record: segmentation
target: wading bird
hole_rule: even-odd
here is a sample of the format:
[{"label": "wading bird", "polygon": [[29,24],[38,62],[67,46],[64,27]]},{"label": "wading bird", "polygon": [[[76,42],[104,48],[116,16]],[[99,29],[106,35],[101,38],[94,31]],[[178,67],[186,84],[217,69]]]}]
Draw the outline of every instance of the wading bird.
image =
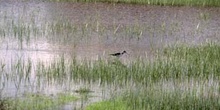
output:
[{"label": "wading bird", "polygon": [[124,51],[122,53],[118,52],[120,53],[109,54],[113,56],[119,57],[128,52]]}]

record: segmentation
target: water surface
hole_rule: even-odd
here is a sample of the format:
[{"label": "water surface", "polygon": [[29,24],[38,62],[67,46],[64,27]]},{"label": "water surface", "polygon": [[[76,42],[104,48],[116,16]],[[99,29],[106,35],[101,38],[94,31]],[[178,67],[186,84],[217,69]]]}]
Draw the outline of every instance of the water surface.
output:
[{"label": "water surface", "polygon": [[[35,74],[39,64],[49,65],[54,62],[63,58],[67,62],[74,58],[78,61],[90,60],[95,61],[99,59],[114,59],[108,54],[125,50],[129,53],[119,58],[124,65],[140,57],[149,59],[153,57],[158,49],[162,49],[169,45],[185,44],[190,45],[198,45],[207,42],[219,42],[220,34],[220,8],[192,7],[179,7],[157,6],[122,4],[94,3],[73,3],[65,2],[61,3],[57,2],[38,2],[34,1],[30,2],[21,2],[10,0],[12,1],[2,1],[0,5],[0,66],[2,67],[1,71],[3,74],[0,81],[1,83],[0,87],[3,88],[2,93],[6,96],[12,96],[17,95],[18,91],[22,94],[27,91],[34,92],[44,92],[48,94],[52,94],[66,90],[73,91],[88,85],[83,82],[78,82],[70,81],[70,79],[60,83],[59,81],[49,82],[43,79],[37,80]],[[32,67],[30,79],[21,79],[16,74],[20,72],[16,70],[17,64],[22,64]],[[107,89],[103,88],[97,83],[90,87],[99,100],[104,96],[109,93],[107,85]],[[7,74],[15,74],[10,80],[6,78]],[[108,92],[101,92],[105,90]]]}]

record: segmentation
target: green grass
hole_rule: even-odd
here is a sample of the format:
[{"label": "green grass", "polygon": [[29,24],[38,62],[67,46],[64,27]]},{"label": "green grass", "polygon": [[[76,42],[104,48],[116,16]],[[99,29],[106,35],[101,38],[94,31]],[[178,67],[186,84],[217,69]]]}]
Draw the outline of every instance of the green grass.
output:
[{"label": "green grass", "polygon": [[104,101],[93,104],[92,104],[85,108],[87,109],[84,110],[127,110],[127,105],[121,100],[110,100],[108,101]]},{"label": "green grass", "polygon": [[63,104],[74,101],[77,99],[75,96],[68,94],[59,94],[56,96],[55,97],[43,95],[41,94],[27,94],[23,97],[13,99],[11,98],[5,98],[5,99],[1,101],[1,106],[3,110],[36,110],[54,109],[57,108]]},{"label": "green grass", "polygon": [[206,79],[211,76],[215,78],[215,79],[219,79],[220,65],[220,58],[219,60],[220,52],[220,45],[212,43],[193,46],[180,46],[168,47],[154,55],[153,61],[149,61],[148,59],[141,59],[134,61],[129,64],[124,64],[117,60],[113,62],[109,60],[108,61],[100,60],[93,62],[88,61],[77,63],[76,59],[70,60],[66,63],[64,57],[59,60],[54,61],[54,63],[48,64],[39,63],[36,68],[36,70],[32,70],[31,66],[31,61],[26,63],[19,61],[14,65],[11,66],[11,72],[19,75],[15,76],[12,74],[5,74],[5,79],[9,80],[15,78],[20,82],[23,80],[28,80],[33,71],[37,73],[36,80],[39,81],[44,79],[49,82],[52,81],[65,82],[67,78],[75,81],[98,82],[101,84],[109,83],[110,84],[125,84],[130,81],[137,83],[146,84],[149,80],[153,81],[157,81],[163,79],[170,79],[193,78],[197,78]]},{"label": "green grass", "polygon": [[[118,74],[114,74],[114,79],[121,76],[122,80],[125,78],[132,80],[136,84],[140,84],[140,88],[138,85],[135,88],[127,89],[126,92],[121,95],[113,97],[109,100],[95,103],[90,105],[86,107],[86,110],[90,110],[94,109],[99,110],[108,110],[112,109],[119,110],[180,110],[190,110],[194,109],[199,110],[216,110],[220,109],[219,86],[218,87],[220,61],[219,62],[220,50],[220,46],[216,44],[212,43],[200,45],[194,46],[189,46],[181,45],[172,47],[168,47],[157,53],[159,54],[152,63],[140,63],[140,61],[133,63],[129,68],[121,67],[117,67],[121,69],[116,69]],[[111,71],[115,71],[112,68]]]},{"label": "green grass", "polygon": [[[100,60],[93,62],[88,61],[82,62],[77,62],[76,59],[68,60],[63,57],[59,60],[55,59],[53,63],[48,64],[40,63],[35,67],[35,64],[30,60],[26,62],[19,59],[9,65],[1,64],[1,72],[0,79],[3,86],[1,88],[1,97],[3,92],[5,85],[14,84],[18,92],[22,87],[23,82],[33,89],[45,88],[45,85],[56,84],[65,85],[68,90],[72,87],[72,82],[83,82],[86,84],[93,83],[111,87],[122,87],[132,84],[140,86],[145,90],[136,91],[133,87],[121,96],[112,97],[112,99],[92,104],[85,109],[91,110],[123,110],[146,109],[153,110],[164,109],[168,110],[173,109],[219,109],[220,102],[218,94],[220,90],[218,85],[214,86],[206,82],[214,80],[218,82],[220,75],[220,48],[219,44],[210,43],[193,46],[179,45],[166,48],[154,55],[153,61],[146,59],[138,59],[129,64],[124,64],[118,60],[113,61],[109,60]],[[140,39],[147,35],[155,37],[154,33],[165,36],[174,36],[172,35],[166,35],[166,31],[175,32],[179,31],[181,22],[171,24],[171,28],[164,22],[160,24],[159,28],[144,24],[139,23],[130,25],[113,24],[110,26],[106,25],[100,21],[99,14],[95,15],[97,18],[88,17],[86,21],[78,24],[65,19],[65,23],[63,18],[56,18],[62,20],[50,21],[45,21],[45,23],[35,24],[35,20],[40,12],[30,18],[34,21],[22,19],[15,20],[7,19],[2,20],[3,24],[1,24],[0,35],[3,39],[7,37],[11,39],[16,39],[21,48],[27,43],[27,46],[42,38],[46,38],[51,44],[56,43],[61,43],[61,45],[77,44],[79,42],[88,41],[98,34],[101,39],[112,35],[116,41],[117,38],[133,40],[133,38]],[[76,101],[75,97],[69,94],[60,94],[55,97],[43,95],[29,94],[23,97],[1,99],[0,104],[0,109],[14,110],[37,109],[35,110],[55,109],[64,104],[69,102]],[[60,2],[64,1],[85,2],[99,2],[122,3],[158,5],[183,6],[220,6],[220,0],[41,0],[44,1],[56,1]],[[179,87],[174,90],[164,90],[162,86],[157,87],[157,82],[175,80],[178,86],[186,84],[186,91]],[[199,20],[206,21],[211,20],[209,14],[204,12],[198,15]],[[192,79],[192,81],[198,81],[198,91],[196,86],[191,89],[188,86],[196,84],[194,83],[185,83],[180,82],[188,79]],[[75,91],[82,95],[93,92],[86,88],[81,88]],[[30,14],[23,14],[17,18],[22,18]],[[35,74],[33,83],[31,76]],[[14,48],[9,45],[9,49]],[[94,20],[92,23],[90,19]],[[163,82],[165,85],[167,82]]]},{"label": "green grass", "polygon": [[154,61],[148,61],[147,59],[143,59],[137,60],[127,65],[122,64],[120,61],[112,63],[111,61],[104,61],[100,60],[94,63],[90,62],[86,62],[79,64],[74,60],[69,62],[69,63],[64,65],[62,61],[61,62],[57,62],[53,64],[48,68],[44,68],[40,69],[39,73],[43,74],[47,79],[51,79],[49,78],[64,80],[69,77],[74,80],[81,80],[85,81],[92,82],[100,81],[101,84],[108,83],[112,83],[125,84],[131,80],[136,83],[145,83],[149,80],[157,81],[163,79],[170,79],[193,78],[197,78],[206,79],[212,76],[217,79],[219,79],[220,65],[220,58],[219,60],[220,52],[220,45],[209,43],[211,44],[207,44],[196,46],[189,47],[191,46],[170,47],[166,48],[163,52],[158,52],[155,56]]},{"label": "green grass", "polygon": [[195,94],[185,93],[187,92],[175,91],[174,93],[170,93],[166,92],[153,90],[151,89],[152,90],[147,90],[143,91],[133,90],[133,92],[129,93],[125,93],[124,95],[116,97],[116,99],[112,100],[104,101],[95,103],[90,105],[86,107],[86,110],[113,110],[111,109],[118,110],[181,110],[190,110],[194,109],[199,110],[216,110],[220,109],[220,101],[219,96],[207,96],[209,97],[196,96]]},{"label": "green grass", "polygon": [[220,1],[218,0],[42,0],[45,1],[49,1],[66,2],[100,2],[117,3],[123,3],[140,4],[157,5],[165,5],[180,6],[184,5],[189,6],[220,6]]},{"label": "green grass", "polygon": [[172,64],[173,63],[175,64],[177,68],[175,68],[177,73],[190,77],[192,76],[197,77],[208,77],[209,75],[213,75],[217,77],[215,78],[219,78],[219,74],[218,74],[220,71],[218,67],[220,66],[219,62],[220,52],[220,46],[216,44],[211,43],[201,46],[187,47],[189,46],[178,46],[173,48],[165,49],[164,51],[165,57],[166,55],[168,60],[169,58]]},{"label": "green grass", "polygon": [[[216,43],[208,43],[204,44],[191,46],[183,45],[169,46],[162,50],[158,50],[153,59],[149,60],[145,59],[141,59],[134,61],[129,64],[124,64],[118,60],[100,60],[93,62],[89,61],[81,62],[77,62],[76,59],[68,60],[67,63],[64,56],[59,60],[55,60],[54,63],[48,64],[39,63],[35,69],[36,75],[36,81],[44,81],[47,85],[51,82],[61,84],[66,84],[66,81],[83,82],[87,84],[92,83],[99,83],[100,85],[104,85],[120,87],[131,86],[130,84],[143,87],[143,89],[130,88],[130,92],[126,93],[118,97],[113,97],[113,99],[93,104],[87,109],[114,109],[118,110],[129,109],[166,109],[164,110],[173,109],[220,109],[219,91],[218,81],[220,77],[219,73],[220,61],[219,57],[220,55],[220,46]],[[21,107],[17,109],[23,109],[22,107],[30,108],[33,107],[39,109],[44,109],[53,105],[66,103],[57,101],[58,99],[51,99],[50,97],[34,96],[34,99],[30,96],[27,98],[15,99],[9,102],[13,105],[12,107]],[[31,73],[31,61],[24,63],[22,61],[18,61],[15,65],[12,65],[11,71],[16,72],[17,76],[16,77],[11,74],[4,73],[3,77],[7,76],[8,80],[18,79],[19,82],[29,78]],[[86,92],[90,90],[83,88],[78,90],[78,92]],[[166,89],[163,85],[169,84],[170,82],[173,84]],[[4,65],[2,65],[3,71],[4,69]],[[157,83],[163,81],[161,84]],[[175,89],[171,90],[173,86]],[[15,82],[18,86],[19,90],[19,85]],[[65,98],[69,99],[69,96]],[[16,104],[21,106],[15,106]]]},{"label": "green grass", "polygon": [[85,88],[80,88],[77,90],[75,90],[76,93],[83,94],[87,94],[91,92],[94,92],[89,89],[84,87]]}]

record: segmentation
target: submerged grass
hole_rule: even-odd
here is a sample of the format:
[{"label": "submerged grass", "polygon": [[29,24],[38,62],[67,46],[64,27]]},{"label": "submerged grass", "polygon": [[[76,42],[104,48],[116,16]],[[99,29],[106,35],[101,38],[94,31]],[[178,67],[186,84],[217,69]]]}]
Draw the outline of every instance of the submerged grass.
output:
[{"label": "submerged grass", "polygon": [[58,94],[56,97],[48,96],[40,94],[26,94],[24,97],[12,99],[8,98],[1,101],[1,110],[36,110],[55,109],[59,108],[60,105],[70,102],[75,101],[77,98],[75,96],[68,94]]}]

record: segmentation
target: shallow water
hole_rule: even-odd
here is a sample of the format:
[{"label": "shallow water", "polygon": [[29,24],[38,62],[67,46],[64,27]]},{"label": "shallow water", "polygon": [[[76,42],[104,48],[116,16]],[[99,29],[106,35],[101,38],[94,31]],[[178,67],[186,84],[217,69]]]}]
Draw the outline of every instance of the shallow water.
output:
[{"label": "shallow water", "polygon": [[[137,5],[123,4],[91,3],[65,3],[43,2],[19,2],[11,0],[12,1],[2,1],[0,5],[0,61],[1,67],[5,68],[1,70],[5,75],[9,72],[16,73],[12,68],[20,61],[26,64],[31,61],[32,70],[30,79],[24,79],[20,80],[19,77],[14,77],[9,81],[5,76],[1,77],[1,83],[0,87],[4,89],[2,93],[6,96],[14,96],[17,92],[17,87],[19,83],[20,93],[27,91],[38,92],[45,92],[51,94],[73,88],[78,89],[72,86],[81,85],[72,83],[68,86],[64,85],[66,82],[61,83],[56,86],[58,84],[48,82],[43,80],[37,81],[36,78],[35,71],[37,68],[37,64],[41,63],[48,65],[57,60],[63,58],[67,61],[74,58],[78,61],[89,60],[94,61],[100,59],[113,59],[109,54],[111,53],[125,51],[129,52],[119,59],[126,64],[140,57],[147,59],[153,57],[157,49],[161,49],[166,46],[171,45],[180,44],[197,45],[208,41],[219,42],[220,28],[220,8],[188,7],[180,7]],[[103,96],[99,93],[103,88],[99,86],[95,86],[96,90],[94,90],[98,98]],[[84,82],[81,82],[82,87],[85,86]],[[66,81],[70,83],[72,81]]]},{"label": "shallow water", "polygon": [[109,57],[108,54],[125,50],[130,54],[125,56],[124,60],[127,59],[131,60],[136,58],[138,56],[144,57],[152,55],[156,49],[169,45],[178,43],[197,44],[203,43],[207,41],[219,41],[219,36],[218,38],[220,27],[219,28],[220,19],[219,8],[180,7],[172,7],[166,6],[162,7],[158,6],[133,5],[119,4],[89,3],[56,3],[34,2],[4,2],[0,5],[1,11],[0,21],[1,29],[0,33],[1,37],[1,54],[9,53],[11,57],[7,57],[7,59],[11,59],[15,54],[26,53],[26,52],[31,54],[27,56],[32,57],[32,54],[36,54],[44,61],[49,58],[56,57],[60,55],[64,55],[67,57],[74,57],[78,59],[88,59],[95,60],[99,57],[104,58]]}]

